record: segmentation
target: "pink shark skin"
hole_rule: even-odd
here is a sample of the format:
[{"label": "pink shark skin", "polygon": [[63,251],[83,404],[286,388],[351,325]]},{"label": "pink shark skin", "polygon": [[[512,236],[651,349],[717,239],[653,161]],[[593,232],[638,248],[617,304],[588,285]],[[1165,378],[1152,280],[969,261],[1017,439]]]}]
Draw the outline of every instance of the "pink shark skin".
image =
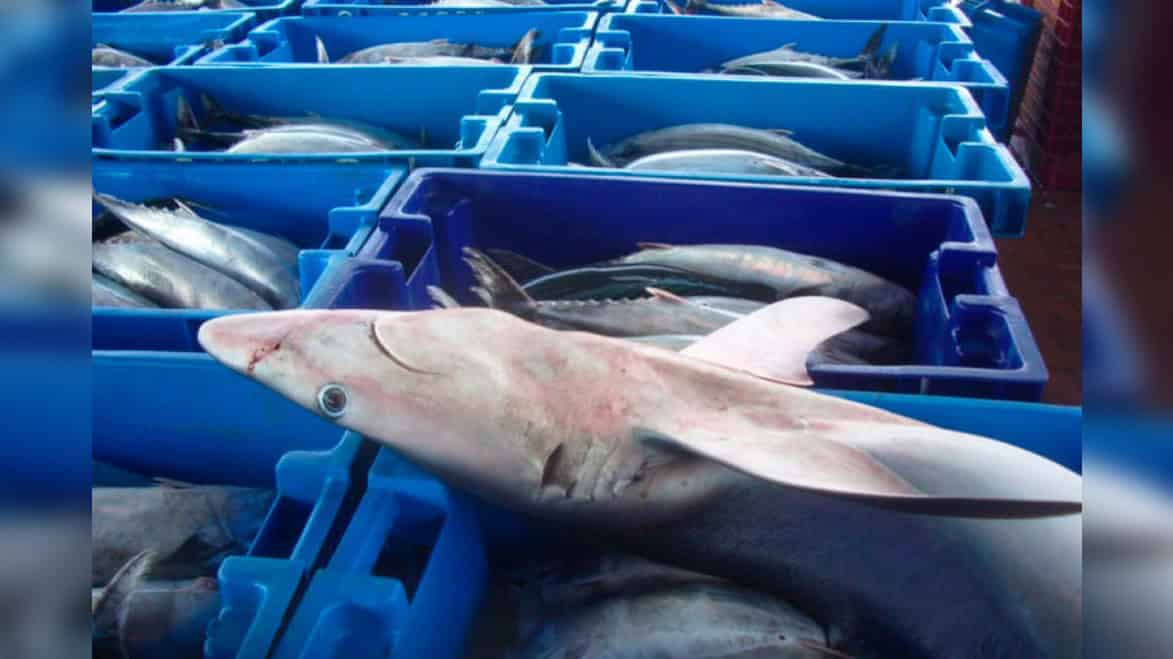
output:
[{"label": "pink shark skin", "polygon": [[[738,580],[796,598],[848,640],[902,638],[905,657],[985,657],[992,646],[1008,656],[1067,657],[1079,649],[1080,516],[1015,520],[956,519],[889,511],[855,500],[817,494],[819,486],[853,482],[870,491],[950,496],[1079,501],[1080,477],[1040,457],[994,440],[943,430],[870,407],[764,379],[683,355],[587,334],[547,330],[501,312],[481,308],[425,312],[297,311],[228,316],[202,326],[199,341],[217,360],[319,413],[318,394],[325,385],[340,385],[346,392],[345,410],[333,421],[393,448],[448,482],[504,506],[613,538],[627,548],[665,562]],[[809,481],[815,491],[777,486],[674,445],[674,437],[723,450],[723,437],[756,439],[744,445],[767,472]],[[772,472],[770,463],[787,463],[790,454],[803,468]],[[823,453],[823,444],[850,449]],[[923,584],[923,597],[909,593]]]}]

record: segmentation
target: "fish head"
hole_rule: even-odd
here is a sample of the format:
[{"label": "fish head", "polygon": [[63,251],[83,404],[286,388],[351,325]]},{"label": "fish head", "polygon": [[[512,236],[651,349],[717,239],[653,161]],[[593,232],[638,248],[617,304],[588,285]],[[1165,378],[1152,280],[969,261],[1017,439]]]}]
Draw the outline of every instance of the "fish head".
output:
[{"label": "fish head", "polygon": [[513,356],[524,349],[524,339],[501,324],[529,325],[502,312],[485,309],[456,309],[424,312],[399,312],[364,310],[299,310],[227,316],[206,322],[199,331],[199,343],[217,360],[335,423],[385,445],[446,481],[493,500],[531,499],[541,479],[540,447],[527,445],[524,434],[498,427],[492,422],[513,409],[524,415],[517,389],[531,390]]}]

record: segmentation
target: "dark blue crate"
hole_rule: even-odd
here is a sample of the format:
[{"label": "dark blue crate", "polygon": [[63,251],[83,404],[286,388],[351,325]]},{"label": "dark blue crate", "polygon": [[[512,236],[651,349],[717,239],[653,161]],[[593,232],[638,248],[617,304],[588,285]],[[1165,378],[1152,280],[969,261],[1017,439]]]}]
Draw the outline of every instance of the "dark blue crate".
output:
[{"label": "dark blue crate", "polygon": [[[94,108],[92,119],[93,155],[98,159],[249,163],[261,161],[345,161],[395,162],[415,166],[475,166],[509,112],[508,103],[516,96],[528,72],[520,67],[500,65],[480,67],[394,66],[389,67],[292,65],[279,67],[185,67],[154,70],[103,96],[104,102]],[[178,99],[183,95],[198,114],[202,111],[201,93],[208,93],[230,111],[285,116],[311,115],[362,122],[418,138],[422,133],[436,148],[385,153],[259,155],[169,151],[175,132]]]},{"label": "dark blue crate", "polygon": [[556,11],[595,11],[604,12],[625,10],[628,0],[545,0],[545,5],[525,5],[494,7],[438,7],[430,4],[430,0],[305,0],[301,14],[308,16],[337,16],[342,17],[363,16],[448,15],[474,15],[479,16]]},{"label": "dark blue crate", "polygon": [[94,105],[100,101],[100,96],[96,95],[100,92],[113,90],[116,83],[129,81],[130,77],[142,73],[141,69],[126,69],[102,67],[92,67],[91,72],[91,90],[95,95],[93,101]]},{"label": "dark blue crate", "polygon": [[[782,4],[790,8],[806,12],[824,19],[846,20],[924,21],[970,25],[966,15],[949,0],[782,0]],[[662,0],[631,0],[627,8],[627,13],[673,13]],[[756,0],[708,0],[720,4],[742,4]],[[677,5],[683,7],[686,0],[680,0]]]},{"label": "dark blue crate", "polygon": [[210,627],[204,654],[210,658],[235,658],[348,656],[357,659],[389,656],[435,659],[457,658],[487,580],[487,561],[474,506],[402,460],[348,432],[333,451],[321,453],[290,453],[278,465],[278,497],[247,557],[226,559],[219,574],[225,607]]},{"label": "dark blue crate", "polygon": [[[515,563],[546,548],[539,544],[504,541],[487,546],[473,511],[478,508],[382,449],[348,432],[335,450],[319,454],[291,453],[278,466],[278,498],[248,556],[225,560],[218,575],[225,608],[210,626],[205,651],[209,659],[300,658],[331,656],[368,659],[386,656],[439,659],[459,656],[486,584],[491,558]],[[989,436],[1038,453],[1077,471],[1082,469],[1081,435],[1082,421],[1079,408],[1011,402],[859,392],[826,392],[955,430]],[[411,564],[411,547],[430,547],[418,585],[410,590],[399,576],[420,574]]]},{"label": "dark blue crate", "polygon": [[[204,15],[237,13],[244,11],[254,13],[259,19],[265,19],[284,14],[295,13],[300,0],[279,0],[275,2],[270,0],[239,0],[249,6],[245,9],[206,10],[164,12],[159,14],[147,13],[142,15],[165,15],[169,16],[186,15]],[[141,0],[92,0],[92,16],[103,14],[124,12],[134,6],[140,4]],[[130,15],[139,15],[136,11]]]},{"label": "dark blue crate", "polygon": [[453,14],[412,14],[401,16],[376,16],[356,21],[316,16],[276,19],[253,30],[244,43],[210,53],[199,60],[199,64],[276,64],[317,62],[316,38],[320,38],[331,58],[335,60],[364,48],[392,42],[415,42],[439,39],[496,47],[511,47],[529,29],[539,29],[537,62],[529,66],[531,70],[576,71],[582,66],[598,16],[596,12],[549,12],[499,13],[488,15]]},{"label": "dark blue crate", "polygon": [[[325,448],[337,441],[336,429],[256,384],[223,370],[200,350],[196,338],[200,324],[227,311],[96,308],[93,312],[92,330],[94,397],[92,436],[95,457],[133,470],[182,480],[260,484],[272,482],[272,467],[283,453],[294,448]],[[167,163],[110,161],[95,163],[92,174],[94,189],[133,201],[178,196],[204,202],[227,211],[229,223],[280,235],[305,248],[299,261],[304,306],[312,306],[322,290],[322,274],[336,267],[359,248],[375,224],[377,214],[405,173],[402,167],[378,164]]]},{"label": "dark blue crate", "polygon": [[1042,27],[1042,14],[1033,8],[1003,0],[965,0],[960,6],[973,23],[968,30],[979,52],[991,61],[1009,81],[1011,115],[1007,123],[1010,131],[1015,124],[1015,120],[1029,80]]},{"label": "dark blue crate", "polygon": [[811,374],[819,387],[1026,400],[1039,400],[1048,375],[1021,308],[1010,295],[996,265],[996,250],[976,205],[965,198],[643,178],[448,171],[420,171],[412,175],[388,205],[359,257],[334,271],[320,301],[325,307],[423,309],[431,306],[425,287],[435,284],[465,300],[473,278],[460,256],[464,246],[513,250],[556,267],[580,265],[628,253],[639,242],[764,244],[831,258],[874,272],[920,293],[912,366],[817,366]]},{"label": "dark blue crate", "polygon": [[1030,181],[1008,150],[996,142],[972,96],[962,88],[938,83],[842,83],[804,80],[771,80],[741,77],[662,75],[657,76],[533,74],[514,104],[514,111],[485,154],[482,168],[582,173],[583,169],[567,166],[568,161],[588,163],[587,138],[600,146],[649,130],[696,122],[720,122],[767,129],[789,128],[807,145],[851,162],[902,167],[909,177],[900,179],[832,179],[637,172],[605,170],[619,176],[665,176],[718,179],[959,194],[977,199],[992,230],[998,235],[1022,235],[1030,199]]},{"label": "dark blue crate", "polygon": [[[624,71],[644,73],[701,73],[731,59],[793,43],[800,50],[838,57],[857,56],[877,29],[886,23],[863,21],[801,21],[701,16],[667,16],[632,14],[604,15],[582,69],[585,74]],[[990,130],[1003,137],[1008,129],[1009,98],[1006,81],[996,68],[977,54],[971,40],[959,26],[936,23],[888,23],[881,53],[896,45],[899,49],[892,70],[892,80],[920,80],[961,84],[974,96],[986,117]]]}]

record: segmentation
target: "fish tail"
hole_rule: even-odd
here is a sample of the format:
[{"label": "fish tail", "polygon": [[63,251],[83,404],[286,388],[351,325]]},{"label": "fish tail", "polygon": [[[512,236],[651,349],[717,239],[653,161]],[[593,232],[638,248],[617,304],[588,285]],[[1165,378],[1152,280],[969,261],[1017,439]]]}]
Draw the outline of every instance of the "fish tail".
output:
[{"label": "fish tail", "polygon": [[181,94],[178,99],[176,113],[176,131],[178,135],[185,136],[200,130],[200,125],[191,106],[185,97]]},{"label": "fish tail", "polygon": [[330,58],[325,45],[320,36],[315,36],[315,41],[316,61],[320,64],[326,64],[330,62]]},{"label": "fish tail", "polygon": [[484,253],[470,246],[463,249],[464,259],[472,270],[478,285],[474,292],[482,298],[489,307],[513,311],[531,305],[534,301],[508,272]]},{"label": "fish tail", "polygon": [[616,163],[601,153],[594,145],[592,140],[588,136],[587,143],[587,147],[591,162],[595,167],[612,168],[619,168]]},{"label": "fish tail", "polygon": [[860,53],[860,59],[874,59],[879,55],[881,47],[887,31],[887,23],[877,28],[871,36]]},{"label": "fish tail", "polygon": [[534,61],[537,51],[536,40],[540,38],[541,34],[539,30],[535,29],[530,29],[512,48],[513,53],[511,62],[515,64],[528,64]]},{"label": "fish tail", "polygon": [[158,555],[153,551],[148,550],[140,553],[131,558],[117,571],[92,604],[91,617],[95,638],[115,634],[123,605],[128,597],[139,585],[154,565]]},{"label": "fish tail", "polygon": [[707,7],[705,0],[687,0],[684,9],[684,13],[694,14],[703,12]]},{"label": "fish tail", "polygon": [[[663,0],[666,7],[675,15],[685,15],[687,8],[683,8],[678,4],[672,0]],[[689,4],[691,4],[691,0],[690,0]]]},{"label": "fish tail", "polygon": [[460,303],[442,289],[436,286],[428,286],[427,291],[434,304],[434,308],[445,309],[461,308]]}]

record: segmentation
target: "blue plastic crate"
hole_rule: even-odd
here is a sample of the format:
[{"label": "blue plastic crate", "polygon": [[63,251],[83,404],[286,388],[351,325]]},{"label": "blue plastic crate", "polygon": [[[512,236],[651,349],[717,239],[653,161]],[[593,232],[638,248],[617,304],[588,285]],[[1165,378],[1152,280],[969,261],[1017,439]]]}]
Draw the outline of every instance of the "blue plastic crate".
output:
[{"label": "blue plastic crate", "polygon": [[539,29],[538,61],[530,65],[531,70],[576,71],[581,67],[599,14],[592,12],[566,12],[497,13],[490,15],[446,14],[411,14],[403,16],[377,16],[359,20],[341,20],[336,17],[314,16],[276,19],[253,30],[244,43],[208,54],[199,60],[199,64],[256,64],[317,63],[315,37],[320,38],[331,58],[335,60],[363,48],[393,42],[415,42],[439,39],[496,47],[510,47],[529,29]]},{"label": "blue plastic crate", "polygon": [[[633,14],[604,15],[582,69],[585,74],[624,71],[644,73],[698,73],[715,68],[721,62],[793,43],[800,50],[838,57],[857,56],[874,32],[886,23],[862,21],[800,21],[700,16],[664,16]],[[962,84],[975,97],[995,135],[1004,135],[1008,128],[1009,97],[1006,80],[992,64],[979,56],[966,33],[956,25],[905,22],[888,24],[880,52],[897,45],[899,50],[891,72],[893,80],[921,80]]]},{"label": "blue plastic crate", "polygon": [[[104,102],[92,110],[92,150],[96,159],[251,163],[261,161],[345,161],[397,162],[413,166],[475,166],[509,112],[508,103],[516,96],[528,72],[522,67],[500,65],[480,67],[394,66],[390,67],[289,65],[278,67],[205,66],[153,70],[103,96]],[[175,135],[178,100],[183,95],[199,117],[202,112],[201,92],[208,94],[230,111],[285,116],[311,115],[362,122],[419,138],[436,147],[383,153],[254,155],[168,150]]]},{"label": "blue plastic crate", "polygon": [[969,17],[972,24],[968,31],[979,52],[997,67],[1009,82],[1010,96],[1010,114],[1006,132],[1001,135],[1007,140],[1015,124],[1015,120],[1029,80],[1042,27],[1042,14],[1036,10],[1018,3],[1001,0],[964,0],[960,7]]},{"label": "blue plastic crate", "polygon": [[[247,557],[226,559],[218,575],[225,608],[210,626],[204,653],[211,659],[296,658],[335,656],[363,659],[391,656],[439,658],[457,657],[468,634],[494,557],[514,564],[548,548],[541,543],[521,545],[507,541],[487,546],[473,512],[479,506],[463,499],[385,450],[350,433],[330,453],[290,453],[278,466],[278,497]],[[1076,471],[1082,470],[1081,409],[1025,403],[830,390],[826,392],[948,428],[993,437],[1045,456]]]},{"label": "blue plastic crate", "polygon": [[460,257],[463,246],[512,250],[555,267],[581,265],[630,252],[638,242],[763,244],[831,258],[874,272],[920,293],[912,363],[904,366],[817,366],[811,374],[818,387],[1026,400],[1039,400],[1048,375],[1019,304],[1009,293],[996,265],[996,250],[975,204],[965,198],[691,181],[448,170],[415,172],[390,202],[360,256],[334,271],[320,302],[331,308],[430,309],[426,287],[435,284],[466,301],[473,276]]},{"label": "blue plastic crate", "polygon": [[[252,12],[260,19],[270,18],[282,14],[295,13],[300,0],[279,0],[275,2],[268,0],[239,0],[244,4],[248,5],[247,9],[203,10],[156,13],[145,13],[141,15],[165,15],[169,16],[186,15],[203,15],[237,13],[244,11]],[[143,0],[92,0],[92,15],[124,12],[134,6],[140,4]],[[131,13],[137,15],[137,11]]]},{"label": "blue plastic crate", "polygon": [[1020,235],[1024,232],[1030,197],[1030,181],[1008,150],[995,140],[972,96],[963,88],[937,83],[840,83],[824,81],[772,80],[743,77],[664,75],[660,76],[533,74],[514,103],[514,111],[485,154],[481,168],[583,172],[567,162],[588,163],[587,138],[601,146],[650,130],[696,122],[720,122],[767,129],[786,128],[811,147],[857,164],[903,167],[909,177],[901,179],[833,179],[639,172],[605,170],[619,176],[666,176],[949,193],[976,198],[992,230],[998,235]]},{"label": "blue plastic crate", "polygon": [[348,432],[333,451],[321,453],[290,453],[278,465],[278,497],[247,557],[226,559],[219,574],[225,606],[210,627],[204,653],[210,659],[343,656],[360,659],[390,656],[433,659],[457,658],[487,580],[487,561],[474,506],[401,459]]},{"label": "blue plastic crate", "polygon": [[[790,8],[806,12],[824,19],[845,20],[921,21],[951,23],[966,26],[970,24],[966,15],[949,0],[782,0],[782,4]],[[673,13],[662,0],[631,0],[627,8],[627,13]],[[756,0],[708,0],[716,4],[742,4]],[[686,0],[680,0],[676,5],[684,6]]]},{"label": "blue plastic crate", "polygon": [[480,16],[557,11],[623,11],[629,0],[545,0],[545,5],[524,5],[493,7],[474,7],[434,6],[427,0],[305,0],[301,12],[304,16],[337,16],[341,17],[364,16],[400,16],[426,14],[435,16],[448,15],[475,15]]}]

